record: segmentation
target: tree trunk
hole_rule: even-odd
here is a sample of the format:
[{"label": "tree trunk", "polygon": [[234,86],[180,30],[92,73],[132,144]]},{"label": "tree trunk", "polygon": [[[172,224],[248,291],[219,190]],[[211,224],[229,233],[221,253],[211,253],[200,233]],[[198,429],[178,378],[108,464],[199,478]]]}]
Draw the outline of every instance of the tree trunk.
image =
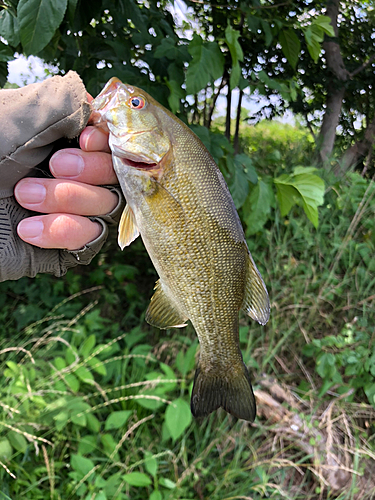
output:
[{"label": "tree trunk", "polygon": [[352,167],[355,167],[362,159],[368,155],[372,147],[375,140],[375,117],[367,128],[364,135],[364,139],[355,143],[345,152],[340,161],[336,173],[344,173]]},{"label": "tree trunk", "polygon": [[228,84],[227,102],[226,117],[226,121],[225,134],[226,138],[230,141],[231,131],[231,101],[232,91],[231,93],[229,82]]},{"label": "tree trunk", "polygon": [[216,102],[219,96],[221,91],[226,84],[227,82],[225,76],[223,76],[220,84],[218,88],[215,93],[215,88],[213,87],[214,92],[213,94],[212,101],[209,107],[208,111],[205,111],[205,126],[210,129],[211,126],[213,113],[215,109]]},{"label": "tree trunk", "polygon": [[349,73],[346,68],[342,57],[338,40],[338,27],[337,20],[339,12],[340,0],[328,0],[326,14],[330,17],[335,33],[335,38],[328,38],[324,41],[323,45],[327,62],[327,69],[334,75],[335,79],[329,83],[327,90],[326,108],[321,129],[318,138],[318,147],[321,163],[326,164],[332,152],[334,145],[336,133],[336,129],[338,124],[343,100],[345,92],[345,83],[349,77]]},{"label": "tree trunk", "polygon": [[239,130],[240,120],[242,101],[243,96],[243,92],[244,91],[240,90],[239,95],[239,99],[237,107],[236,123],[235,132],[233,143],[234,149],[234,154],[238,154],[239,148]]},{"label": "tree trunk", "polygon": [[320,157],[320,161],[326,165],[331,154],[333,149],[336,136],[336,129],[338,125],[341,111],[342,103],[345,92],[345,88],[343,87],[340,89],[327,92],[326,108],[322,124],[317,142]]}]

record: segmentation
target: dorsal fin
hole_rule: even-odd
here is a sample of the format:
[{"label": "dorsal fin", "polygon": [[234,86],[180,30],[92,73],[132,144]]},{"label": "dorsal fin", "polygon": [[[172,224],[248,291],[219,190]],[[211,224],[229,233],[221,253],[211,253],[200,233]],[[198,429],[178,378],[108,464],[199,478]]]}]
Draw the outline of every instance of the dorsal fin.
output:
[{"label": "dorsal fin", "polygon": [[247,263],[246,284],[245,294],[242,306],[242,309],[253,319],[264,325],[267,323],[270,315],[270,303],[266,287],[249,251]]},{"label": "dorsal fin", "polygon": [[140,234],[137,226],[134,214],[132,210],[128,204],[127,204],[122,214],[119,225],[118,232],[118,243],[122,251],[125,246],[130,245]]},{"label": "dorsal fin", "polygon": [[154,288],[155,292],[151,299],[149,306],[146,312],[146,321],[151,325],[161,329],[165,329],[173,327],[178,328],[186,326],[186,322],[188,318],[181,314],[176,307],[167,296],[164,291],[160,280],[158,280]]}]

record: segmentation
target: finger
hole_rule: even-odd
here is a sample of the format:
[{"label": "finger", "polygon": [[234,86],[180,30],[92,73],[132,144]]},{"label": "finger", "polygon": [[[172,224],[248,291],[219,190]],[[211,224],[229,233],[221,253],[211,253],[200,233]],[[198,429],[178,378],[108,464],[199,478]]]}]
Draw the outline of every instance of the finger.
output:
[{"label": "finger", "polygon": [[57,248],[71,250],[77,250],[81,249],[88,243],[96,239],[101,233],[103,229],[99,223],[91,221],[87,218],[74,215],[62,214],[49,215],[32,217],[23,220],[18,224],[17,231],[20,238],[26,242],[44,248]]},{"label": "finger", "polygon": [[82,150],[87,151],[101,151],[110,152],[108,141],[109,135],[104,131],[96,127],[91,126],[87,126],[82,132],[80,136],[80,146]]},{"label": "finger", "polygon": [[72,181],[51,179],[29,178],[24,178],[16,185],[14,193],[19,204],[30,210],[45,213],[58,213],[60,212],[79,215],[93,216],[106,214],[111,212],[116,206],[118,202],[118,196],[108,189]]},{"label": "finger", "polygon": [[117,178],[113,168],[112,159],[110,154],[102,152],[86,152],[79,149],[62,149],[55,153],[50,160],[50,169],[54,177],[68,179],[95,185],[118,184]]}]

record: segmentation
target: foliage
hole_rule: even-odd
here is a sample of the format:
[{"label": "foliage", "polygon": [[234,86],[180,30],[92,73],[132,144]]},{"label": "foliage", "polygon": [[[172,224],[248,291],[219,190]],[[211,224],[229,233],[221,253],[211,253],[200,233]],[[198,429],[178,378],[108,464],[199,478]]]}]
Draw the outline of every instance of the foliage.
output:
[{"label": "foliage", "polygon": [[364,391],[370,403],[375,407],[375,346],[372,337],[367,330],[368,326],[367,320],[362,318],[352,323],[345,324],[340,334],[334,336],[330,335],[320,339],[313,339],[311,344],[306,345],[303,351],[305,355],[315,359],[317,373],[324,380],[319,395],[323,394],[334,386],[337,393],[349,395],[359,389]]},{"label": "foliage", "polygon": [[[247,151],[254,151],[252,155],[240,154],[235,155],[232,147],[226,137],[220,134],[220,122],[215,125],[218,132],[212,132],[203,127],[192,126],[193,131],[198,135],[204,144],[208,148],[224,174],[237,209],[241,209],[241,214],[247,228],[245,234],[250,235],[257,233],[271,217],[271,208],[276,209],[276,200],[282,216],[286,216],[294,205],[300,205],[309,219],[316,228],[318,224],[318,206],[323,205],[324,191],[324,182],[319,176],[316,168],[290,165],[285,164],[285,152],[293,148],[293,144],[301,146],[300,137],[305,138],[305,144],[310,144],[305,135],[301,131],[290,126],[283,128],[281,124],[260,125],[261,140],[257,143],[259,137],[258,132],[245,131],[247,142],[243,138],[243,145]],[[287,149],[281,144],[286,137],[292,145]],[[275,130],[285,132],[279,135],[277,139],[269,133]],[[269,166],[266,171],[262,168],[265,163]],[[275,172],[291,172],[283,173],[276,177]],[[300,157],[306,160],[306,154]],[[293,158],[288,153],[287,158]],[[273,172],[273,177],[268,172]]]},{"label": "foliage", "polygon": [[[98,499],[128,499],[174,500],[200,497],[218,500],[247,496],[259,500],[265,496],[280,498],[320,498],[314,489],[323,487],[307,471],[312,460],[295,445],[274,442],[271,424],[265,421],[259,404],[259,416],[254,427],[218,412],[202,422],[192,421],[189,406],[190,393],[196,362],[197,340],[192,328],[163,332],[147,327],[143,318],[156,276],[140,242],[135,242],[124,252],[115,249],[114,237],[91,266],[69,271],[63,280],[44,275],[0,284],[1,322],[4,326],[0,342],[0,491],[5,498]],[[296,208],[292,208],[286,221],[272,205],[268,214],[269,222],[248,239],[249,248],[267,284],[272,303],[270,324],[261,328],[242,314],[240,318],[240,343],[246,364],[251,367],[256,395],[265,372],[291,387],[305,405],[305,414],[299,416],[307,425],[316,419],[316,406],[323,412],[326,405],[341,404],[341,414],[369,411],[369,404],[375,409],[373,364],[374,350],[373,340],[375,271],[372,258],[375,250],[375,186],[357,174],[351,174],[342,183],[333,178],[325,179],[329,188],[320,211],[320,225],[316,230]],[[366,420],[368,428],[358,431],[359,419],[350,426],[350,432],[363,442],[373,435],[373,422]],[[221,162],[226,153],[213,133],[203,137]],[[259,178],[250,196],[255,203],[255,188],[261,200],[268,183]],[[349,500],[355,488],[355,482],[340,498]],[[293,471],[296,467],[305,472],[294,477]],[[358,446],[352,447],[352,454],[361,453]],[[283,165],[285,158],[280,152],[279,163]],[[370,490],[360,498],[371,498]],[[361,475],[362,464],[355,469]],[[251,167],[246,174],[252,179]]]},{"label": "foliage", "polygon": [[[241,127],[242,151],[236,155],[228,137],[197,124],[210,124],[209,115],[220,87],[278,95],[297,107],[305,87],[303,81],[314,81],[314,102],[308,112],[324,104],[324,62],[319,58],[324,37],[333,33],[318,4],[314,14],[307,15],[305,2],[276,6],[233,2],[191,2],[201,26],[190,38],[185,28],[177,29],[167,8],[170,2],[103,1],[70,1],[54,6],[51,2],[7,0],[0,18],[0,33],[9,42],[0,46],[0,75],[5,82],[5,65],[15,51],[34,53],[58,65],[61,72],[76,68],[94,95],[112,75],[135,82],[189,122],[218,163],[226,179],[245,228],[248,245],[268,287],[272,305],[270,324],[262,328],[240,313],[240,340],[245,362],[252,370],[256,395],[265,373],[288,385],[299,398],[305,410],[300,419],[312,428],[318,407],[321,415],[338,405],[351,441],[350,455],[364,456],[360,443],[367,442],[367,456],[373,456],[375,389],[373,330],[374,316],[375,185],[353,172],[340,181],[327,175],[324,180],[311,168],[313,147],[304,130],[276,124]],[[297,443],[273,440],[273,422],[266,422],[262,412],[253,427],[219,411],[201,423],[192,420],[188,405],[196,361],[197,340],[190,326],[183,330],[162,332],[145,325],[144,314],[157,276],[139,240],[122,253],[116,248],[114,235],[90,267],[70,270],[63,280],[44,275],[0,284],[0,367],[0,492],[3,498],[106,500],[135,499],[174,500],[192,498],[228,499],[243,498],[331,498],[335,494],[312,474],[318,465],[311,453],[301,452]],[[339,494],[341,500],[355,499],[357,478]],[[357,457],[352,466],[359,477],[365,469]],[[307,222],[299,204],[316,226],[318,205],[320,224],[316,227]],[[282,112],[283,103],[272,106],[271,114]],[[42,9],[42,18],[36,17],[30,6]],[[358,498],[372,498],[370,488]],[[356,415],[365,410],[364,422]],[[366,41],[367,28],[361,24]]]}]

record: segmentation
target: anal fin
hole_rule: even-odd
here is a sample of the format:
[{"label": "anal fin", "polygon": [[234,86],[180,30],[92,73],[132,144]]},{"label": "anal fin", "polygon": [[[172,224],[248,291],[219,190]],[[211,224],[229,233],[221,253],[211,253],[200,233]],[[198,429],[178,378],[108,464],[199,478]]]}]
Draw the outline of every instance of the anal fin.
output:
[{"label": "anal fin", "polygon": [[161,329],[165,329],[173,327],[178,328],[186,326],[186,322],[188,318],[181,314],[167,296],[163,290],[160,280],[157,280],[155,287],[155,292],[151,299],[149,306],[146,312],[146,321],[151,325]]},{"label": "anal fin", "polygon": [[118,234],[118,243],[121,249],[131,244],[140,234],[137,226],[134,214],[132,210],[128,204],[127,204],[122,214],[119,225]]},{"label": "anal fin", "polygon": [[246,283],[245,295],[243,300],[242,309],[253,319],[264,325],[267,323],[270,315],[270,303],[266,287],[249,251],[247,264]]}]

